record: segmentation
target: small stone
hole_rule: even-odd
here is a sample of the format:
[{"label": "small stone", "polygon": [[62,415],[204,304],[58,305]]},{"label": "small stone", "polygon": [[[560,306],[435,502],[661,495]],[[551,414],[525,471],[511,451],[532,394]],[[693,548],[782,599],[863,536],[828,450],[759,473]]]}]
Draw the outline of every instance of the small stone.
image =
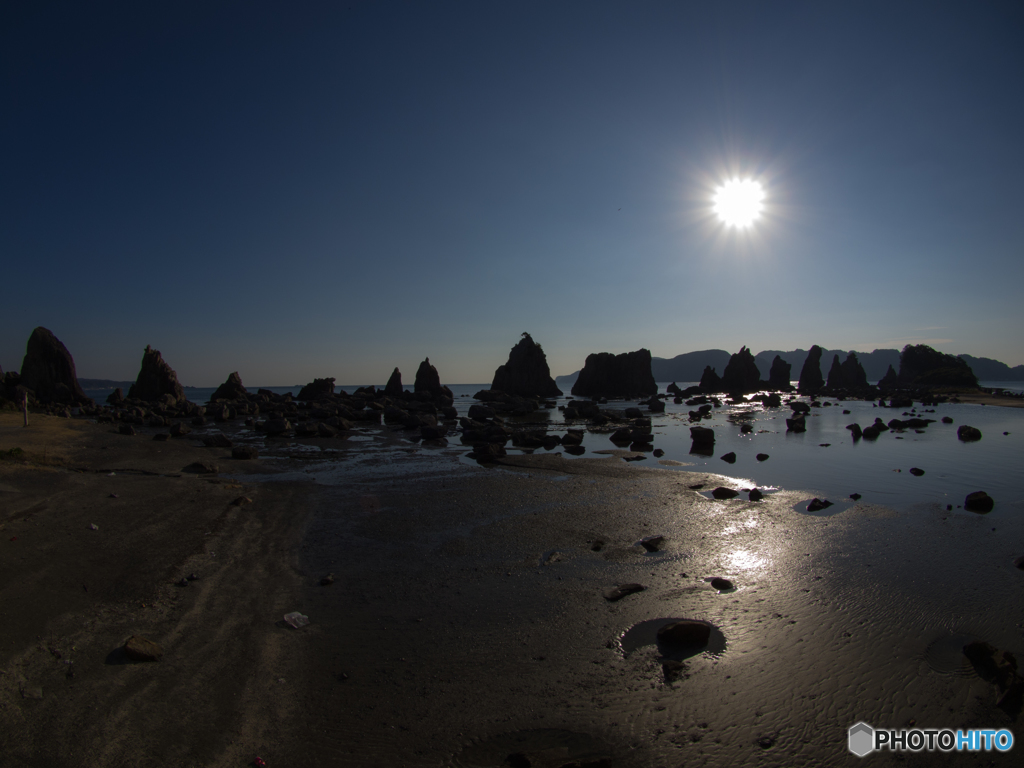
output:
[{"label": "small stone", "polygon": [[595,539],[591,544],[591,551],[598,552],[602,550],[606,546],[606,542],[601,539]]},{"label": "small stone", "polygon": [[853,500],[856,501],[863,497],[858,493],[853,493],[848,496]]},{"label": "small stone", "polygon": [[719,487],[712,490],[712,496],[716,499],[722,500],[725,499],[730,499],[738,496],[738,491],[729,488]]},{"label": "small stone", "polygon": [[749,491],[748,497],[750,501],[758,501],[763,499],[763,493],[759,489],[755,488]]},{"label": "small stone", "polygon": [[329,586],[335,582],[334,574],[330,572],[327,576],[323,577],[320,581],[320,586]]},{"label": "small stone", "polygon": [[732,464],[736,462],[736,455],[734,452],[730,452],[720,457],[722,461]]},{"label": "small stone", "polygon": [[976,428],[966,425],[962,425],[958,428],[957,433],[958,439],[964,442],[970,442],[982,439],[982,433]]},{"label": "small stone", "polygon": [[947,416],[943,416],[941,420],[943,424],[950,424],[954,423],[954,421],[951,417]]},{"label": "small stone", "polygon": [[655,552],[660,550],[664,541],[664,536],[660,535],[654,535],[652,536],[646,537],[639,542],[648,552]]},{"label": "small stone", "polygon": [[636,583],[625,583],[609,590],[604,593],[604,598],[610,602],[615,602],[629,595],[646,590],[643,585]]},{"label": "small stone", "polygon": [[141,636],[134,635],[126,641],[124,648],[125,653],[131,660],[145,662],[158,661],[162,658],[163,652],[162,648],[156,643]]},{"label": "small stone", "polygon": [[659,448],[653,451],[653,456],[659,458],[663,456],[664,456],[664,450],[663,450]]},{"label": "small stone", "polygon": [[727,579],[719,577],[716,577],[711,579],[710,583],[713,588],[722,591],[733,589],[734,586],[732,582]]},{"label": "small stone", "polygon": [[258,458],[258,450],[256,446],[246,445],[240,445],[236,446],[233,446],[231,455],[233,459],[240,460],[253,460]]},{"label": "small stone", "polygon": [[768,459],[770,455],[763,453],[758,453],[756,456],[756,460],[760,462],[762,462]]},{"label": "small stone", "polygon": [[828,508],[834,504],[826,499],[822,500],[815,497],[808,505],[807,510],[809,512],[816,512]]},{"label": "small stone", "polygon": [[912,475],[917,476],[921,476],[925,474],[925,471],[921,469],[916,467],[912,467],[909,471]]},{"label": "small stone", "polygon": [[775,741],[774,737],[769,736],[765,736],[758,739],[757,743],[760,748],[764,749],[768,749],[775,745]]}]

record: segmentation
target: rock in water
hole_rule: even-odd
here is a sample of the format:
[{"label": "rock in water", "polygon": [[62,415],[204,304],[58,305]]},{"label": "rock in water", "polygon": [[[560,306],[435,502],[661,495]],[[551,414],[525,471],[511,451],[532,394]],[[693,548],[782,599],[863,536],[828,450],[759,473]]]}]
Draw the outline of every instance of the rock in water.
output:
[{"label": "rock in water", "polygon": [[651,355],[648,349],[641,349],[636,351],[617,355],[609,353],[593,353],[587,356],[585,364],[570,392],[576,396],[596,398],[620,398],[645,397],[657,394],[658,388],[651,371]]},{"label": "rock in water", "polygon": [[835,354],[826,381],[826,386],[831,390],[838,390],[844,388],[843,375],[842,367],[839,358],[838,354]]},{"label": "rock in water", "polygon": [[916,467],[912,467],[909,471],[912,475],[917,476],[923,476],[925,473],[925,471],[921,469]]},{"label": "rock in water", "polygon": [[107,397],[106,402],[115,407],[120,407],[124,399],[123,389],[119,386]]},{"label": "rock in water", "polygon": [[805,416],[802,413],[791,418],[786,418],[787,431],[798,432],[805,432],[806,430]]},{"label": "rock in water", "polygon": [[964,442],[976,441],[982,439],[982,433],[976,428],[966,425],[962,425],[958,428],[957,433],[958,439]]},{"label": "rock in water", "polygon": [[659,643],[671,646],[706,646],[710,638],[710,626],[700,621],[688,620],[682,620],[668,624],[659,629],[657,633],[657,639]]},{"label": "rock in water", "polygon": [[185,402],[184,390],[177,379],[176,373],[163,359],[160,352],[147,345],[143,356],[141,368],[135,383],[129,389],[128,398],[152,402],[160,400],[163,396],[168,395],[172,396],[176,402]]},{"label": "rock in water", "polygon": [[736,462],[736,454],[732,451],[721,456],[720,459],[726,462],[732,464]]},{"label": "rock in water", "polygon": [[769,375],[768,385],[770,389],[789,391],[791,388],[790,380],[791,372],[791,364],[785,361],[777,354],[772,363]]},{"label": "rock in water", "polygon": [[306,401],[313,401],[328,398],[334,393],[335,387],[335,378],[332,377],[328,378],[314,378],[313,382],[303,386],[296,397],[297,400]]},{"label": "rock in water", "polygon": [[890,391],[896,389],[898,382],[898,377],[896,372],[890,363],[886,373],[878,383],[878,389],[884,392]]},{"label": "rock in water", "polygon": [[732,355],[722,376],[721,383],[722,389],[731,394],[746,394],[757,391],[761,388],[760,373],[756,365],[754,357],[744,345],[738,353]]},{"label": "rock in water", "polygon": [[833,505],[834,504],[826,499],[822,500],[815,497],[808,505],[807,510],[809,512],[815,512],[823,510]]},{"label": "rock in water", "polygon": [[73,358],[65,346],[47,328],[37,327],[32,333],[28,341],[20,375],[20,385],[32,391],[39,401],[45,403],[54,402],[72,405],[84,405],[92,402],[84,393],[77,379]]},{"label": "rock in water", "polygon": [[717,487],[712,492],[712,496],[716,499],[722,500],[734,498],[739,495],[739,492],[733,489],[722,487]]},{"label": "rock in water", "polygon": [[867,390],[869,387],[866,373],[855,352],[850,351],[846,359],[841,366],[843,387],[847,390],[857,392]]},{"label": "rock in water", "polygon": [[253,460],[258,458],[258,450],[256,446],[248,445],[241,445],[232,447],[232,458],[238,460]]},{"label": "rock in water", "polygon": [[986,513],[991,511],[994,507],[994,501],[985,491],[978,491],[970,494],[965,498],[964,509],[974,512]]},{"label": "rock in water", "polygon": [[453,396],[450,389],[441,385],[439,375],[437,370],[429,361],[427,357],[420,365],[417,371],[414,384],[414,393],[427,393],[433,398],[452,398]]},{"label": "rock in water", "polygon": [[723,390],[721,378],[717,374],[715,369],[707,364],[702,374],[699,385],[701,392],[708,394],[722,392]]},{"label": "rock in water", "polygon": [[404,390],[402,382],[401,374],[398,367],[395,367],[385,387],[384,392],[385,396],[392,397],[398,397],[402,395]]},{"label": "rock in water", "polygon": [[563,394],[551,376],[545,353],[540,344],[536,343],[528,333],[523,333],[520,341],[511,349],[507,363],[498,367],[492,380],[491,389],[522,397],[557,397]]},{"label": "rock in water", "polygon": [[229,400],[244,399],[247,395],[247,391],[243,385],[238,372],[234,372],[229,375],[227,380],[216,390],[210,399],[213,400]]},{"label": "rock in water", "polygon": [[141,636],[133,635],[128,639],[123,647],[125,654],[131,659],[135,661],[146,662],[151,662],[158,661],[162,658],[163,652],[162,648],[156,643]]},{"label": "rock in water", "polygon": [[900,370],[898,376],[898,383],[900,387],[907,389],[943,386],[959,386],[977,388],[979,382],[967,362],[958,357],[939,352],[928,346],[923,344],[914,346],[906,345],[900,355]]},{"label": "rock in water", "polygon": [[824,386],[820,365],[823,350],[817,345],[813,345],[810,350],[803,364],[798,385],[798,393],[814,395],[821,390]]},{"label": "rock in water", "polygon": [[713,588],[722,591],[733,589],[734,586],[732,582],[727,579],[720,577],[716,577],[711,579],[710,583]]}]

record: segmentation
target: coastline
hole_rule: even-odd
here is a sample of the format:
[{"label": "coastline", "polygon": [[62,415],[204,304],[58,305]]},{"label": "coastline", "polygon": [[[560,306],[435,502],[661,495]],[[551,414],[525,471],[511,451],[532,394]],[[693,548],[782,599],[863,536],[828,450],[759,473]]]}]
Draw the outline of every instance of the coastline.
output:
[{"label": "coastline", "polygon": [[[639,467],[614,458],[566,460],[557,455],[509,456],[493,467],[472,466],[442,451],[399,449],[375,471],[351,470],[343,482],[321,485],[310,462],[232,462],[224,450],[196,447],[186,438],[162,442],[113,434],[110,426],[35,415],[28,431],[13,414],[0,417],[0,451],[18,445],[54,464],[0,462],[4,559],[0,561],[0,750],[16,767],[43,758],[51,765],[245,765],[259,754],[271,766],[345,765],[501,766],[511,754],[526,753],[534,766],[698,764],[709,765],[858,765],[845,749],[845,728],[860,719],[882,726],[938,725],[991,727],[1013,721],[995,706],[994,690],[961,660],[955,644],[966,634],[1018,651],[1019,572],[1012,564],[1024,525],[999,511],[988,517],[930,507],[902,513],[868,504],[848,505],[820,517],[795,511],[816,489],[786,489],[759,502],[710,500],[690,486],[734,485],[727,476]],[[711,623],[721,643],[681,662],[672,681],[652,637],[655,623],[686,617]],[[115,648],[136,632],[165,646],[162,662],[122,664]],[[907,765],[955,765],[954,755],[907,754]],[[179,472],[196,458],[221,465],[218,477]],[[604,591],[631,581],[645,590],[610,603]],[[310,626],[292,631],[280,618],[293,609],[310,616]],[[706,582],[715,575],[730,578],[737,590],[720,594]],[[637,543],[649,535],[664,535],[663,547],[650,553]],[[174,582],[193,571],[200,577],[183,589]],[[42,701],[21,696],[41,685]],[[239,495],[254,503],[232,507]]]}]

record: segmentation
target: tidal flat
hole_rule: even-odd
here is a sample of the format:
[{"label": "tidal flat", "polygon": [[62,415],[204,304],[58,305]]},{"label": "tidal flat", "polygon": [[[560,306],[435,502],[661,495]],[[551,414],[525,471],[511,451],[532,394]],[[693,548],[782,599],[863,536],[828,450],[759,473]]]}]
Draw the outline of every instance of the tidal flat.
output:
[{"label": "tidal flat", "polygon": [[[1024,525],[1009,499],[984,516],[927,504],[895,508],[861,500],[822,517],[799,511],[813,488],[782,488],[760,500],[707,498],[710,488],[742,486],[721,461],[721,474],[627,462],[616,456],[511,455],[491,467],[461,461],[463,450],[419,448],[384,428],[318,447],[284,440],[257,461],[238,461],[186,438],[161,442],[113,434],[109,425],[39,416],[26,431],[12,415],[0,420],[0,451],[21,446],[25,457],[0,463],[0,671],[0,754],[5,765],[243,766],[258,756],[270,766],[854,765],[845,730],[860,719],[878,727],[1015,727],[1017,713],[997,706],[998,689],[975,671],[959,649],[973,638],[1017,652],[1024,636],[1019,557]],[[657,628],[680,618],[706,623],[713,631],[708,647],[683,651],[657,643]],[[135,633],[162,645],[160,662],[128,664],[117,651]],[[908,765],[961,764],[964,755],[904,754]],[[218,464],[216,476],[181,472],[195,460]],[[292,610],[310,616],[309,625],[294,630],[281,619]],[[627,583],[645,587],[612,602],[605,593]],[[714,576],[732,581],[731,590],[711,587]],[[652,552],[639,542],[663,536]]]}]

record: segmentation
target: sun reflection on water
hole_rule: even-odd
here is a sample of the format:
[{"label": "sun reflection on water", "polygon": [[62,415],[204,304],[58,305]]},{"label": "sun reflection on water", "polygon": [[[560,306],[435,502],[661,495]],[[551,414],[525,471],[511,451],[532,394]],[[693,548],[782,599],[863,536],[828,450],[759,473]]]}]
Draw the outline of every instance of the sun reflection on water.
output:
[{"label": "sun reflection on water", "polygon": [[727,557],[730,565],[734,571],[745,571],[761,569],[769,565],[768,559],[748,549],[739,549],[731,552]]}]

